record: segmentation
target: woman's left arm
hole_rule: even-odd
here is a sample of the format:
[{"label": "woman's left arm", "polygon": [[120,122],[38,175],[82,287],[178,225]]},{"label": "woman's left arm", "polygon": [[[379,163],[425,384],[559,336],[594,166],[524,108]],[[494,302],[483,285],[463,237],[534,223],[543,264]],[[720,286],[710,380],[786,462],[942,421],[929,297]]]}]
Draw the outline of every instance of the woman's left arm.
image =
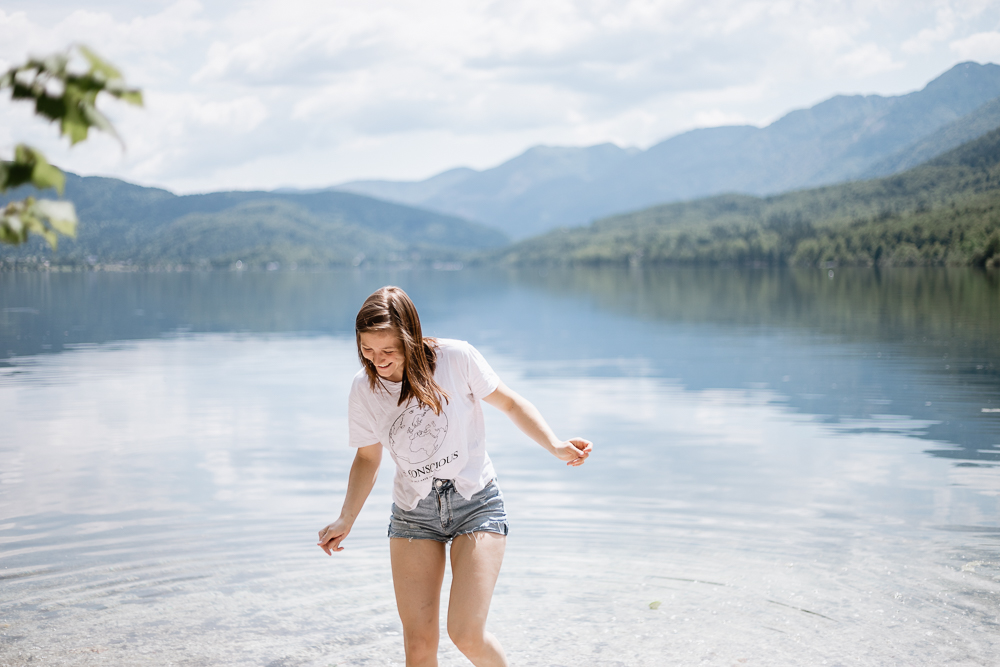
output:
[{"label": "woman's left arm", "polygon": [[482,400],[505,413],[520,430],[559,459],[567,462],[567,465],[578,466],[583,464],[590,454],[593,446],[590,441],[580,438],[574,438],[565,441],[559,440],[534,405],[501,382],[497,389]]}]

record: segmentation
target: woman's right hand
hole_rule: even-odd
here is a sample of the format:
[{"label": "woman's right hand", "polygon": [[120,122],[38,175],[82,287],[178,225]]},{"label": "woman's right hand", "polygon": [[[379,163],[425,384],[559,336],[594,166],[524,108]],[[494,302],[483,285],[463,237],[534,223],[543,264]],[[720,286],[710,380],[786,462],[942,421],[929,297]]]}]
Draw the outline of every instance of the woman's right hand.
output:
[{"label": "woman's right hand", "polygon": [[332,552],[344,550],[339,544],[349,535],[352,525],[343,518],[339,519],[320,530],[318,546],[328,555],[332,555]]},{"label": "woman's right hand", "polygon": [[382,456],[382,444],[377,443],[358,448],[349,476],[347,492],[339,518],[320,531],[318,545],[328,555],[344,549],[339,546],[349,533],[376,480]]}]

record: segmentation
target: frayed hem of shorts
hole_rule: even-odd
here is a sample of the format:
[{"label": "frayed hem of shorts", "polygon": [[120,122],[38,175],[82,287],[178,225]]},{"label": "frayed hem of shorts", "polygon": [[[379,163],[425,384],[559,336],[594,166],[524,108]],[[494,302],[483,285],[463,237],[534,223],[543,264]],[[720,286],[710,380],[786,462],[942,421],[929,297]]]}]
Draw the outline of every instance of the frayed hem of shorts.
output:
[{"label": "frayed hem of shorts", "polygon": [[428,536],[395,535],[389,534],[388,539],[404,539],[411,542],[415,540],[423,540],[434,541],[447,544],[453,538],[444,539]]},{"label": "frayed hem of shorts", "polygon": [[389,539],[405,539],[412,542],[414,540],[427,540],[434,541],[446,544],[464,535],[471,535],[478,532],[498,534],[506,537],[509,533],[509,523],[505,520],[501,521],[497,520],[491,520],[472,528],[455,534],[450,537],[442,538],[424,535],[388,534]]},{"label": "frayed hem of shorts", "polygon": [[498,534],[505,536],[509,535],[509,525],[508,521],[490,520],[478,526],[469,530],[463,531],[454,535],[453,539],[463,535],[469,535],[478,532],[482,532]]}]

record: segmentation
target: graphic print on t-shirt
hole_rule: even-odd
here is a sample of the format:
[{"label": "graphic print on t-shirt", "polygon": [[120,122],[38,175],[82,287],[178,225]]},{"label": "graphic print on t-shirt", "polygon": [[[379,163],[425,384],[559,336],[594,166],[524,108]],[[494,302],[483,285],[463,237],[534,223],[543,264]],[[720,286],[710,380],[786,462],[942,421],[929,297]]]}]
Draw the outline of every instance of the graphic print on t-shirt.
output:
[{"label": "graphic print on t-shirt", "polygon": [[419,405],[408,408],[395,420],[389,431],[389,446],[396,459],[414,465],[427,461],[441,448],[448,430],[448,419],[444,412],[437,416],[428,406]]}]

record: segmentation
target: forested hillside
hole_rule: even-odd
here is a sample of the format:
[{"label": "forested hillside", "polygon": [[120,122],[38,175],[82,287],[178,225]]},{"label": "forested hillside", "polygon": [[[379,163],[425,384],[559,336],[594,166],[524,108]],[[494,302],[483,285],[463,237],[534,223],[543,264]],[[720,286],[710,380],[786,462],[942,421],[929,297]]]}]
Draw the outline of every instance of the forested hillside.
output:
[{"label": "forested hillside", "polygon": [[708,263],[783,265],[953,265],[1000,266],[1000,129],[919,166],[896,176],[800,191],[764,198],[742,195],[724,195],[657,207],[604,219],[584,228],[558,230],[517,244],[493,257],[507,264]]},{"label": "forested hillside", "polygon": [[[181,196],[160,189],[148,188],[109,178],[68,176],[65,197],[76,205],[80,221],[77,239],[63,239],[54,254],[37,239],[22,247],[5,247],[1,256],[6,263],[47,261],[67,265],[119,263],[153,267],[167,264],[197,267],[223,267],[239,261],[242,266],[327,266],[356,265],[365,261],[388,262],[417,259],[454,259],[472,251],[503,246],[508,239],[499,231],[458,218],[350,193],[327,191],[314,193],[228,192]],[[11,191],[0,203],[26,195],[24,191]]]}]

